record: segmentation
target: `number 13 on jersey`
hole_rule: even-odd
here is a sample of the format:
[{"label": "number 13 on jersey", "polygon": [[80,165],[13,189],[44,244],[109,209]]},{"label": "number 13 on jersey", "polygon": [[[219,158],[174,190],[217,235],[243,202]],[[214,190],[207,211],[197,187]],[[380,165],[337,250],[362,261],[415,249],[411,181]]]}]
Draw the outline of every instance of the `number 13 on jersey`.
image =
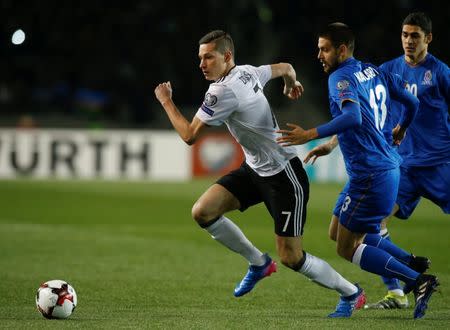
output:
[{"label": "number 13 on jersey", "polygon": [[370,89],[370,105],[374,112],[374,116],[375,124],[376,128],[381,131],[383,129],[385,122],[387,113],[386,100],[387,96],[386,89],[382,84],[378,84],[375,88]]}]

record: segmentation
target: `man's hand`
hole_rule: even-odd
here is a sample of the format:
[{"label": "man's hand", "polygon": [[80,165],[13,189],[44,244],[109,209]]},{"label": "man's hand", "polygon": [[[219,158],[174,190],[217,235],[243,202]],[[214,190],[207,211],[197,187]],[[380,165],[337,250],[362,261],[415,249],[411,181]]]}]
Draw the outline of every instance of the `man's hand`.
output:
[{"label": "man's hand", "polygon": [[163,105],[168,101],[172,99],[172,89],[170,81],[159,84],[155,89],[155,95],[159,102]]},{"label": "man's hand", "polygon": [[318,137],[317,130],[315,129],[305,130],[301,127],[295,124],[287,123],[286,125],[292,128],[292,130],[278,130],[277,133],[281,133],[283,135],[276,139],[277,143],[283,146],[301,145],[309,141]]},{"label": "man's hand", "polygon": [[295,81],[294,85],[289,87],[285,80],[285,84],[283,94],[287,96],[289,98],[293,100],[297,99],[303,94],[304,90],[303,86],[302,85],[299,81]]},{"label": "man's hand", "polygon": [[404,138],[406,134],[406,129],[403,129],[398,123],[397,126],[392,130],[393,142],[394,145],[399,146]]},{"label": "man's hand", "polygon": [[330,143],[327,142],[318,146],[317,146],[310,151],[304,159],[303,161],[306,165],[312,158],[312,160],[311,164],[314,164],[318,157],[323,156],[330,154],[333,149],[334,149]]}]

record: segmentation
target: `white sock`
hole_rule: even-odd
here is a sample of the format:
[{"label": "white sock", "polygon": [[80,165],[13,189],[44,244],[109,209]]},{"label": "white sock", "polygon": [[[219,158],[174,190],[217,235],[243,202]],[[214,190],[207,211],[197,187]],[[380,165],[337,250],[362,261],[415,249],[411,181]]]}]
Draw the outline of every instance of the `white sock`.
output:
[{"label": "white sock", "polygon": [[356,286],[344,278],[329,265],[328,263],[321,259],[310,254],[306,253],[306,258],[304,263],[299,271],[301,273],[313,281],[324,287],[335,290],[343,296],[349,296],[356,293],[359,290]]},{"label": "white sock", "polygon": [[364,250],[367,245],[365,244],[360,244],[355,251],[353,256],[352,259],[352,263],[358,265],[360,268],[360,263],[362,256]]},{"label": "white sock", "polygon": [[229,219],[222,215],[218,220],[208,227],[205,228],[211,235],[214,239],[233,251],[241,255],[253,265],[260,266],[264,264],[266,260],[262,252],[255,247],[246,237],[237,225],[236,225]]}]

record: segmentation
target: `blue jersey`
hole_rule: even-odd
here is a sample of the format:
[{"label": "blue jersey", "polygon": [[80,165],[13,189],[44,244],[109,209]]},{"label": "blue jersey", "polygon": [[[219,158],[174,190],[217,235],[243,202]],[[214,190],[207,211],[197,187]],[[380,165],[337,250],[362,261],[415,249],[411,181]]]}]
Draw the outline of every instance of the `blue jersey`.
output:
[{"label": "blue jersey", "polygon": [[[430,54],[427,55],[423,62],[416,66],[412,66],[407,63],[403,55],[393,60],[384,63],[380,68],[384,71],[397,74],[407,81],[407,87],[411,93],[417,96],[420,101],[419,110],[413,122],[409,127],[405,138],[397,149],[403,160],[403,166],[432,166],[450,162],[450,119],[448,109],[448,105],[450,98],[450,72],[448,66]],[[392,105],[392,117],[387,126],[392,127],[396,125],[403,110],[402,104],[394,101]]]},{"label": "blue jersey", "polygon": [[351,57],[343,62],[330,76],[328,82],[330,109],[333,118],[342,114],[342,106],[344,101],[350,101],[359,104],[362,121],[361,125],[338,134],[339,145],[343,154],[347,172],[349,176],[365,176],[380,171],[392,169],[399,166],[401,159],[385,138],[383,130],[387,117],[392,95],[403,93],[405,86],[400,78],[383,72],[373,65],[362,63]]}]

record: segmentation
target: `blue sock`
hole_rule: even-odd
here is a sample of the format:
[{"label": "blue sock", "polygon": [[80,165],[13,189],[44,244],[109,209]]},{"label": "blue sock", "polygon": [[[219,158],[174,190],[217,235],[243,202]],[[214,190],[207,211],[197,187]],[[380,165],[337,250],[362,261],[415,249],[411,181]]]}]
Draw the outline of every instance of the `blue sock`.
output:
[{"label": "blue sock", "polygon": [[[400,281],[396,278],[390,278],[382,276],[381,277],[384,283],[389,291],[398,290],[403,290],[403,288],[400,284]],[[386,240],[391,241],[392,243],[390,236],[388,232],[386,230],[386,233],[382,235],[383,239]]]},{"label": "blue sock", "polygon": [[360,268],[369,272],[391,278],[397,278],[407,283],[411,283],[415,281],[420,274],[416,272],[383,250],[375,247],[364,244],[360,244],[354,254],[352,262],[360,266]]},{"label": "blue sock", "polygon": [[394,257],[399,260],[406,264],[410,262],[411,258],[411,254],[398,247],[394,243],[389,240],[384,239],[380,234],[367,234],[363,242],[365,244],[376,247],[383,250],[387,252]]}]

